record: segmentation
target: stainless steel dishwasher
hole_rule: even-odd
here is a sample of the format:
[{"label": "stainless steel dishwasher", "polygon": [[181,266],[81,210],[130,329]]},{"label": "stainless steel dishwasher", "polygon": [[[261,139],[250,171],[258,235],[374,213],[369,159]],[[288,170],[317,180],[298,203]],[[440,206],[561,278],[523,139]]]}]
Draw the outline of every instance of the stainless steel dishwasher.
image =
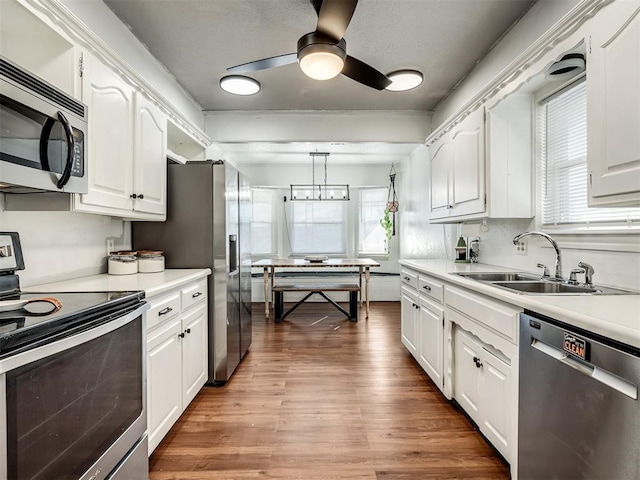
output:
[{"label": "stainless steel dishwasher", "polygon": [[640,403],[638,399],[638,386],[640,382],[640,350],[531,312],[520,313],[518,480],[640,480]]}]

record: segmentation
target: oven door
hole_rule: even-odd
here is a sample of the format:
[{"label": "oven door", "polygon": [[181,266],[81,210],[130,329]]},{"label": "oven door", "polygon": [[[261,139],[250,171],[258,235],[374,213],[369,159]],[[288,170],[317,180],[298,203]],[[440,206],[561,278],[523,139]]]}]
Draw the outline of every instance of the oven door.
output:
[{"label": "oven door", "polygon": [[[144,305],[107,323],[53,343],[32,349],[0,361],[0,423],[2,428],[0,446],[0,479],[18,480],[37,479],[105,479],[126,458],[146,437],[145,335],[142,314],[149,306]],[[148,479],[148,463],[138,461],[142,467],[130,479]]]}]

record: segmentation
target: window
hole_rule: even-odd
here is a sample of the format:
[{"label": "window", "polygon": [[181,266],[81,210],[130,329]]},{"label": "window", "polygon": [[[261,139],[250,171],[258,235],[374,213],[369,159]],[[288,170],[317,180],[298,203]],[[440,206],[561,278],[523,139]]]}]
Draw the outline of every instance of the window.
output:
[{"label": "window", "polygon": [[276,190],[261,188],[252,188],[252,212],[251,235],[251,255],[276,255],[276,239],[275,211],[275,200]]},{"label": "window", "polygon": [[359,207],[358,254],[383,255],[387,253],[386,238],[385,231],[380,222],[384,214],[386,206],[388,194],[387,188],[364,188],[359,190]]},{"label": "window", "polygon": [[541,150],[542,194],[543,225],[549,230],[567,228],[597,231],[597,229],[628,227],[640,220],[640,209],[608,208],[587,208],[587,184],[588,180],[587,161],[587,114],[586,81],[580,81],[557,94],[553,95],[543,103],[540,117],[539,134]]},{"label": "window", "polygon": [[346,210],[346,202],[333,202],[309,201],[299,202],[291,201],[291,249],[293,255],[320,254],[346,254],[346,228],[345,224]]}]

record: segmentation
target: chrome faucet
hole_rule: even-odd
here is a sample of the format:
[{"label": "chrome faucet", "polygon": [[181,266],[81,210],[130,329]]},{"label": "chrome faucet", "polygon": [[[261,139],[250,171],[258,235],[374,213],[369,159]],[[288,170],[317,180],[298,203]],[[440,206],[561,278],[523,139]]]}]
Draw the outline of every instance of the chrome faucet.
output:
[{"label": "chrome faucet", "polygon": [[514,237],[513,241],[514,245],[518,244],[518,243],[522,238],[533,235],[542,237],[548,240],[551,244],[555,250],[556,254],[555,271],[555,280],[562,280],[561,253],[558,245],[554,239],[546,233],[534,231],[522,233]]}]

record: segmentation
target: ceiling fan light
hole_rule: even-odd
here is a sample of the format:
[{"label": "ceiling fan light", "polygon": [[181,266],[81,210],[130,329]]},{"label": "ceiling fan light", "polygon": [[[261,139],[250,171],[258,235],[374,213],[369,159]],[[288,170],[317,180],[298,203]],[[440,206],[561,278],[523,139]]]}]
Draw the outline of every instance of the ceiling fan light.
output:
[{"label": "ceiling fan light", "polygon": [[219,84],[221,89],[229,93],[236,95],[242,95],[244,96],[256,94],[260,91],[260,83],[256,80],[249,77],[238,75],[229,75],[221,78]]},{"label": "ceiling fan light", "polygon": [[422,73],[416,70],[400,70],[387,74],[387,76],[392,82],[390,85],[386,87],[386,90],[398,92],[399,91],[406,91],[417,87],[423,83],[423,77]]},{"label": "ceiling fan light", "polygon": [[319,44],[314,44],[306,47],[299,52],[299,61],[300,67],[305,74],[309,77],[316,80],[327,80],[336,77],[342,70],[344,66],[344,52],[335,45]]}]

